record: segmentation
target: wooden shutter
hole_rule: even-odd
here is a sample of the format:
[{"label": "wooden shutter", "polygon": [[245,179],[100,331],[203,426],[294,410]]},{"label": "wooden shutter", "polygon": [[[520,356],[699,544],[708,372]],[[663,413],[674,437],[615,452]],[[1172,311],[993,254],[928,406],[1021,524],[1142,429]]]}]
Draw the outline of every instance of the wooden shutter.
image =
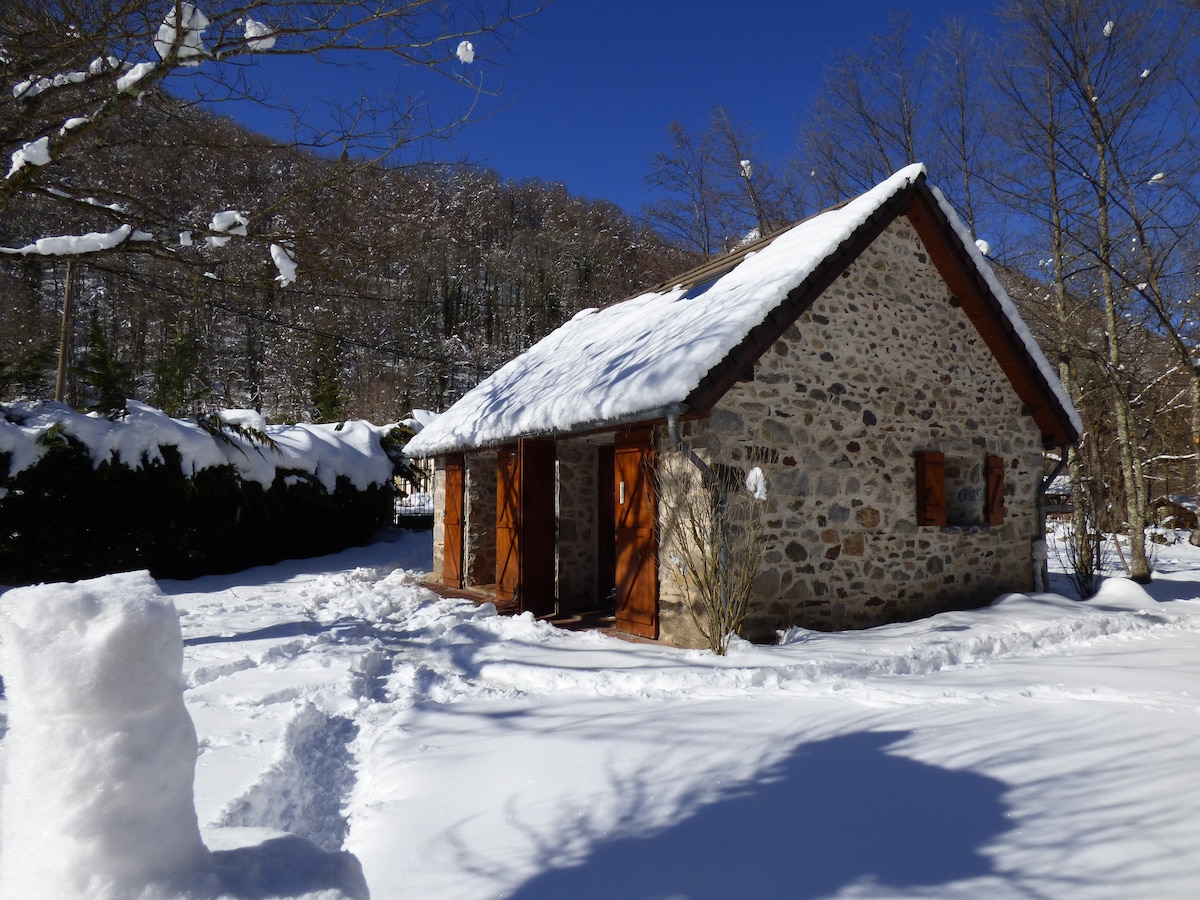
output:
[{"label": "wooden shutter", "polygon": [[945,467],[944,453],[936,451],[916,451],[916,485],[917,491],[916,502],[917,524],[925,526],[946,526]]},{"label": "wooden shutter", "polygon": [[516,446],[501,447],[497,456],[497,507],[496,530],[497,552],[497,603],[502,611],[532,611],[537,615],[552,614],[555,607],[555,446],[553,441],[521,439]]},{"label": "wooden shutter", "polygon": [[989,526],[997,526],[1002,525],[1007,512],[1004,504],[1005,482],[1005,465],[1002,457],[988,456],[986,460],[986,521]]}]

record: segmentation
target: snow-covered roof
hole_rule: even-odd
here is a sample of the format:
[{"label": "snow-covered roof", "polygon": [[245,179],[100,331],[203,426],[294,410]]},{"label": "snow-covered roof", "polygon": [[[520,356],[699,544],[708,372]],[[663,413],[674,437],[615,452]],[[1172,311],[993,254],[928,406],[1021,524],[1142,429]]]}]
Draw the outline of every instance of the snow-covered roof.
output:
[{"label": "snow-covered roof", "polygon": [[[722,264],[721,260],[676,285],[643,294],[601,310],[585,310],[482,382],[413,438],[405,450],[412,456],[430,456],[508,442],[522,436],[568,433],[613,424],[653,420],[684,404],[719,365],[745,342],[754,330],[825,262],[856,237],[888,201],[924,181],[925,166],[914,163],[849,202],[801,222]],[[978,268],[1027,354],[1078,432],[1078,419],[1052,369],[975,246],[968,240],[971,264]],[[961,240],[961,225],[946,201],[937,193],[931,194]]]}]

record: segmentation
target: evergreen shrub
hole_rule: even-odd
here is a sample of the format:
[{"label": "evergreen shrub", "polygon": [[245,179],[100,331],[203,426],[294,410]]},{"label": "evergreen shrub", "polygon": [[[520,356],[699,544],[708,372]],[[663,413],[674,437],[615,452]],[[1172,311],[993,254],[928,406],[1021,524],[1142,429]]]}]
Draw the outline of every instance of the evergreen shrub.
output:
[{"label": "evergreen shrub", "polygon": [[161,445],[162,461],[144,458],[136,470],[113,459],[94,466],[87,446],[59,430],[42,436],[48,452],[35,464],[12,476],[10,455],[0,452],[0,585],[73,580],[135,569],[148,569],[155,577],[188,578],[332,552],[367,542],[392,519],[394,495],[391,485],[374,485],[360,491],[340,476],[332,493],[310,474],[281,469],[269,489],[241,478],[233,465],[205,468],[189,476],[182,473],[178,449]]}]

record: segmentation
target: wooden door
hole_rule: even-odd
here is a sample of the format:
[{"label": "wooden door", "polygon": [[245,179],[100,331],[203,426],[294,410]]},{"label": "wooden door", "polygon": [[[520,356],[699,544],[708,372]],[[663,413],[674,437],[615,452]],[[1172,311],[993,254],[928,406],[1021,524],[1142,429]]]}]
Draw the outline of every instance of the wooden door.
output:
[{"label": "wooden door", "polygon": [[445,494],[443,528],[443,538],[442,583],[448,586],[459,588],[463,587],[464,466],[463,458],[458,456],[447,459],[445,465]]},{"label": "wooden door", "polygon": [[650,638],[658,637],[658,594],[656,536],[656,508],[653,478],[653,454],[648,431],[618,438],[614,451],[615,556],[616,624],[619,630]]},{"label": "wooden door", "polygon": [[517,448],[513,446],[499,449],[497,459],[497,505],[496,522],[497,564],[496,577],[498,606],[502,608],[513,601],[517,594],[519,572],[518,555],[519,477]]},{"label": "wooden door", "polygon": [[502,610],[531,611],[538,615],[553,614],[555,607],[555,449],[553,441],[522,439],[517,445],[501,448],[497,457],[497,507],[496,530],[497,552],[497,605]]}]

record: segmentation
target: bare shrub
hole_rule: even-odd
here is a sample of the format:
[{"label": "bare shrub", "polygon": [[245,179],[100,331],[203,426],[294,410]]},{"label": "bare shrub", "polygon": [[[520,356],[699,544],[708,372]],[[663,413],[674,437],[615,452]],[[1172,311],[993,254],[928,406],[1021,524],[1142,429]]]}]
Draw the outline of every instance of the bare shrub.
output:
[{"label": "bare shrub", "polygon": [[761,566],[766,504],[765,477],[757,466],[747,473],[730,466],[706,466],[696,460],[679,457],[658,468],[658,489],[662,504],[661,527],[668,568],[684,592],[696,624],[711,650],[719,655],[726,655],[732,635],[740,635],[747,615],[752,588]]}]

